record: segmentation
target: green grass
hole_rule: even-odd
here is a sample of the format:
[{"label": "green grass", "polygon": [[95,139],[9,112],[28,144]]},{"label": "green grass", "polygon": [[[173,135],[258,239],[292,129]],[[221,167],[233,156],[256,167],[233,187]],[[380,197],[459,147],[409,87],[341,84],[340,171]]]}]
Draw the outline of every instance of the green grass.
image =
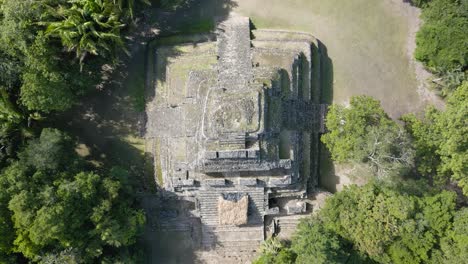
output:
[{"label": "green grass", "polygon": [[137,78],[135,78],[133,88],[131,91],[130,95],[132,99],[133,106],[136,111],[143,112],[145,109],[145,81],[144,76],[140,76]]},{"label": "green grass", "polygon": [[215,28],[214,20],[210,18],[205,18],[197,21],[190,21],[183,23],[182,24],[178,26],[177,31],[182,34],[193,34],[206,33],[211,31]]},{"label": "green grass", "polygon": [[408,10],[398,10],[405,4],[381,0],[326,0],[250,0],[240,1],[236,12],[250,17],[256,27],[302,31],[311,33],[327,47],[332,67],[331,72],[325,74],[327,78],[332,78],[333,90],[325,91],[324,96],[326,101],[345,102],[353,95],[367,94],[375,97],[383,101],[383,106],[392,117],[397,117],[403,113],[421,109],[422,103],[417,91],[418,84],[415,76],[415,72],[407,52],[407,44],[410,25],[410,21],[414,16],[406,14]]},{"label": "green grass", "polygon": [[127,77],[124,82],[124,90],[126,90],[131,99],[131,103],[134,110],[138,112],[143,112],[145,109],[145,97],[146,73],[145,75],[146,66],[145,68],[146,56],[145,47],[141,47],[133,56],[128,63],[128,67]]}]

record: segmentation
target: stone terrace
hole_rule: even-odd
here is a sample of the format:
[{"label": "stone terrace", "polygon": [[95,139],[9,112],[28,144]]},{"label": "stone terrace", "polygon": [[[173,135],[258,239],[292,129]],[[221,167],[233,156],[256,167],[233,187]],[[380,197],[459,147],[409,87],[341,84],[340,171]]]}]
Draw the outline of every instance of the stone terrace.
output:
[{"label": "stone terrace", "polygon": [[[162,231],[183,232],[185,237],[192,237],[189,242],[197,250],[196,254],[202,263],[244,263],[253,257],[260,244],[268,235],[283,230],[285,234],[292,230],[301,217],[313,210],[315,205],[306,199],[317,190],[317,178],[318,137],[323,128],[324,105],[319,105],[320,56],[316,40],[309,34],[275,30],[250,30],[250,22],[248,18],[231,14],[227,19],[218,23],[215,42],[206,37],[204,42],[187,41],[181,44],[157,47],[155,90],[155,96],[147,106],[147,148],[154,155],[155,179],[163,189],[162,199],[175,196],[173,203],[167,205],[167,212],[177,211],[177,214],[169,214],[159,225]],[[231,225],[220,225],[218,202],[219,197],[231,196],[248,197],[247,224]],[[184,213],[184,207],[176,205],[191,204],[190,209]]]}]

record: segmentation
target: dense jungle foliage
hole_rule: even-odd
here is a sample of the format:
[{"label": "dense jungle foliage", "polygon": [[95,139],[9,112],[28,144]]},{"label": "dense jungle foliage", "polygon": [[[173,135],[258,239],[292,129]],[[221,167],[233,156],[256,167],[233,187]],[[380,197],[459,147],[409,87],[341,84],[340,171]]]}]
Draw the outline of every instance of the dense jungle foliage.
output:
[{"label": "dense jungle foliage", "polygon": [[466,263],[468,248],[468,208],[458,208],[456,202],[456,194],[448,191],[437,191],[425,186],[420,182],[408,182],[397,189],[380,184],[372,183],[363,187],[351,186],[329,198],[318,214],[308,218],[300,223],[296,232],[289,245],[274,238],[266,242],[262,249],[262,256],[253,263],[259,264],[270,263],[280,264],[291,263],[387,263]]},{"label": "dense jungle foliage", "polygon": [[439,78],[434,79],[434,85],[440,92],[443,97],[454,91],[466,78],[468,68],[468,34],[466,34],[468,26],[468,0],[422,0],[414,2],[423,8],[421,16],[423,23],[417,35],[417,47],[415,51],[415,57],[419,60],[431,71]]},{"label": "dense jungle foliage", "polygon": [[29,141],[24,149],[18,153],[18,160],[11,163],[0,175],[0,192],[1,208],[0,221],[2,225],[2,235],[0,239],[0,249],[2,254],[11,255],[0,260],[9,263],[15,262],[16,255],[11,254],[17,252],[28,259],[41,263],[64,263],[66,258],[73,258],[75,262],[66,263],[91,263],[99,259],[113,263],[120,261],[127,263],[136,257],[124,249],[135,243],[137,235],[145,221],[143,211],[135,209],[132,183],[125,169],[115,167],[109,170],[96,171],[83,161],[76,153],[74,143],[70,137],[55,129],[43,129],[40,137]]},{"label": "dense jungle foliage", "polygon": [[109,166],[96,166],[84,160],[75,153],[76,143],[72,137],[56,129],[44,128],[49,117],[67,110],[79,102],[84,94],[96,89],[102,89],[104,75],[118,65],[119,57],[125,56],[126,46],[125,34],[134,21],[137,12],[151,3],[146,0],[42,0],[30,1],[0,0],[0,263],[11,263],[31,261],[37,263],[136,263],[142,253],[133,246],[146,218],[134,198],[134,183],[125,168]]}]

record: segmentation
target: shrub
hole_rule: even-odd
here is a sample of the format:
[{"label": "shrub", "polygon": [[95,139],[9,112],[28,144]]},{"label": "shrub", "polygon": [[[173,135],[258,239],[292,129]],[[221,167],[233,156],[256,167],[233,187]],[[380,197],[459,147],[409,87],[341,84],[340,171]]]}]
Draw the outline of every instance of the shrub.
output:
[{"label": "shrub", "polygon": [[440,73],[460,68],[465,71],[468,59],[468,34],[465,33],[468,26],[468,1],[450,0],[433,0],[423,9],[422,16],[424,23],[417,34],[416,42],[418,43],[415,52],[416,59],[421,61],[429,69],[434,72]]}]

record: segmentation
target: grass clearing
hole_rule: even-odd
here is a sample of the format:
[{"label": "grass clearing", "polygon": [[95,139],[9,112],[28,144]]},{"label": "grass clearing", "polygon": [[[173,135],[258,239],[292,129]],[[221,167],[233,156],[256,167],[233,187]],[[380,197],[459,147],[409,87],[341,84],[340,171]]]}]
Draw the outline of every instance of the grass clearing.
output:
[{"label": "grass clearing", "polygon": [[200,20],[190,21],[185,22],[180,24],[177,29],[176,31],[182,34],[195,34],[204,33],[212,31],[215,27],[214,20],[211,18],[201,18]]},{"label": "grass clearing", "polygon": [[257,28],[265,28],[284,29],[310,32],[320,40],[326,47],[333,64],[333,101],[340,103],[346,102],[353,95],[367,94],[380,99],[385,109],[393,117],[397,117],[404,113],[420,109],[423,103],[417,92],[418,83],[407,50],[407,45],[410,28],[408,14],[404,13],[404,3],[390,0],[350,0],[346,1],[334,0],[238,0],[239,6],[235,11],[250,17]]},{"label": "grass clearing", "polygon": [[133,136],[135,135],[127,135],[123,137],[123,140],[132,146],[136,149],[140,150],[143,155],[145,152],[145,142],[144,138]]}]

